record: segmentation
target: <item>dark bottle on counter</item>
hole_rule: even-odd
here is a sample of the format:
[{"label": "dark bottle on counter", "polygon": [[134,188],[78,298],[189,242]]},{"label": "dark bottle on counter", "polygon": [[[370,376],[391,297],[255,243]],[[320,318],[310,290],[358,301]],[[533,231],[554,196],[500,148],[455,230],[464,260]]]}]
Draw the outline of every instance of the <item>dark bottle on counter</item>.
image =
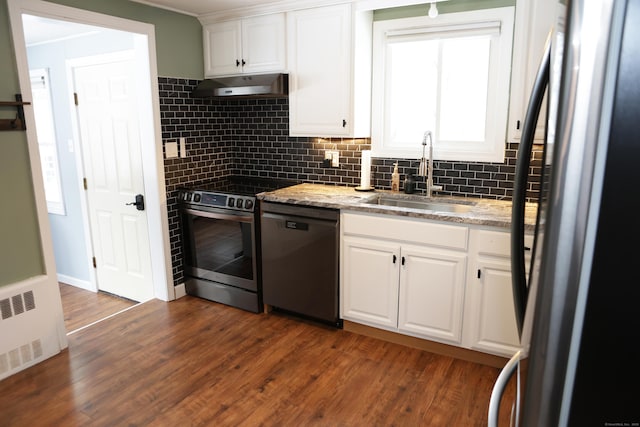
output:
[{"label": "dark bottle on counter", "polygon": [[409,173],[405,179],[404,182],[404,192],[407,194],[412,194],[415,192],[416,186],[416,182],[414,178],[413,174]]}]

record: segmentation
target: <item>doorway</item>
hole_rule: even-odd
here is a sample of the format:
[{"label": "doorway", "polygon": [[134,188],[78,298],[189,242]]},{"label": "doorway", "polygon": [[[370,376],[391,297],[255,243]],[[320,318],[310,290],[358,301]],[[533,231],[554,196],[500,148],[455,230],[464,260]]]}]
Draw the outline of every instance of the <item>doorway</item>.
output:
[{"label": "doorway", "polygon": [[[68,30],[75,30],[74,34],[62,34],[46,31],[50,38],[39,43],[56,42],[73,40],[97,47],[101,44],[90,42],[107,30],[126,33],[133,39],[136,78],[140,78],[142,83],[137,85],[139,92],[135,98],[148,100],[148,105],[140,106],[140,158],[146,161],[142,164],[143,188],[140,194],[145,196],[148,223],[142,227],[149,236],[149,242],[144,244],[150,278],[148,289],[134,299],[143,300],[155,297],[166,301],[175,298],[171,275],[171,266],[162,157],[159,126],[159,105],[156,87],[157,73],[155,69],[154,31],[153,26],[44,2],[27,2],[23,3],[9,1],[12,9],[20,9],[20,18],[27,15],[59,24]],[[74,130],[71,138],[58,138],[57,145],[58,154],[65,150],[77,164],[72,168],[59,168],[63,183],[71,183],[79,195],[79,215],[82,219],[62,232],[60,237],[53,232],[53,224],[50,224],[56,263],[60,259],[69,258],[78,265],[87,267],[88,273],[84,275],[78,273],[79,269],[72,269],[68,275],[57,266],[58,276],[63,282],[94,291],[101,287],[99,278],[92,266],[96,243],[90,237],[95,232],[89,224],[90,209],[83,187],[86,162],[82,159],[81,132]],[[15,13],[11,13],[14,34],[22,32],[22,37],[14,37],[22,94],[29,94],[28,61],[28,45],[26,41],[35,27],[31,25],[16,25]],[[56,124],[60,122],[59,117],[65,110],[73,117],[73,107],[65,100],[54,100]],[[34,174],[34,183],[37,195],[43,193],[39,174]],[[106,50],[118,49],[118,40],[112,39]],[[81,255],[76,257],[71,253],[79,247]],[[33,132],[27,136],[30,140],[30,151],[35,145],[31,141]],[[55,57],[59,64],[69,58]],[[63,189],[65,193],[64,201],[68,203],[68,193]],[[93,51],[93,55],[106,52]],[[65,207],[68,213],[70,209],[69,203]],[[71,173],[65,179],[64,172]],[[53,55],[54,49],[48,49]]]},{"label": "doorway", "polygon": [[62,308],[67,336],[114,316],[118,315],[139,304],[137,302],[101,291],[97,292],[93,292],[70,285],[60,283],[59,285],[62,302]]},{"label": "doorway", "polygon": [[153,298],[150,251],[146,207],[144,203],[144,179],[139,128],[145,125],[138,115],[140,100],[136,93],[137,81],[134,71],[136,66],[134,49],[115,53],[68,60],[68,74],[73,86],[75,114],[82,156],[84,175],[83,181],[85,189],[93,255],[93,264],[98,289],[132,300],[142,302]]}]

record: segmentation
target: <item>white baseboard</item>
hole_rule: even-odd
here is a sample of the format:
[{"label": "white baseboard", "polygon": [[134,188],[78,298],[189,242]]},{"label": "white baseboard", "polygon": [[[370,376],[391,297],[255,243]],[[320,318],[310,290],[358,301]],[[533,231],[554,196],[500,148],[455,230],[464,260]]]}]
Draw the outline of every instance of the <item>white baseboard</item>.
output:
[{"label": "white baseboard", "polygon": [[182,283],[176,286],[175,287],[175,299],[178,299],[182,297],[186,296],[186,290],[185,285],[186,284]]},{"label": "white baseboard", "polygon": [[61,274],[57,274],[57,278],[59,282],[80,288],[94,292],[98,292],[97,291],[96,287],[89,281],[79,279]]}]

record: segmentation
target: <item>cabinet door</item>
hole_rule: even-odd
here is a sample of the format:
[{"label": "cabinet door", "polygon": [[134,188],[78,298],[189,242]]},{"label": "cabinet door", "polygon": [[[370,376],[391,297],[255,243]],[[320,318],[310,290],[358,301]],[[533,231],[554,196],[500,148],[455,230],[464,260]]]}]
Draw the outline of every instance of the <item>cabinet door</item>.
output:
[{"label": "cabinet door", "polygon": [[285,63],[285,57],[286,53],[285,44],[285,27],[286,23],[284,14],[274,14],[244,19],[242,23],[242,59],[244,63],[242,70],[245,73],[256,73],[272,71],[282,71],[286,68]]},{"label": "cabinet door", "polygon": [[[531,91],[544,49],[547,37],[557,18],[556,14],[557,0],[517,0],[516,9],[516,17],[513,61],[508,133],[510,141],[519,141]],[[535,140],[544,140],[544,129],[546,118],[546,100],[545,98],[536,130]]]},{"label": "cabinet door", "polygon": [[400,251],[399,245],[382,241],[344,236],[342,246],[343,250],[342,258],[341,313],[343,319],[355,321],[394,330],[397,326],[398,302],[399,259]]},{"label": "cabinet door", "polygon": [[481,260],[477,262],[477,274],[474,280],[470,280],[469,286],[467,290],[469,305],[467,312],[469,318],[465,325],[468,330],[470,341],[469,346],[474,349],[505,356],[510,356],[520,349],[520,342],[517,330],[513,299],[510,264],[509,259],[499,260]]},{"label": "cabinet door", "polygon": [[207,25],[203,27],[205,64],[205,77],[233,74],[241,73],[240,61],[242,55],[241,36],[241,21],[230,21],[212,24]]},{"label": "cabinet door", "polygon": [[288,14],[288,29],[289,33],[288,56],[290,75],[289,79],[290,127],[290,136],[348,136],[350,130],[351,76],[351,6],[347,4],[334,6],[317,8],[292,12]]},{"label": "cabinet door", "polygon": [[454,344],[459,344],[461,340],[463,306],[467,255],[463,253],[429,248],[402,246],[401,258],[400,290],[399,305],[399,330],[404,333]]}]

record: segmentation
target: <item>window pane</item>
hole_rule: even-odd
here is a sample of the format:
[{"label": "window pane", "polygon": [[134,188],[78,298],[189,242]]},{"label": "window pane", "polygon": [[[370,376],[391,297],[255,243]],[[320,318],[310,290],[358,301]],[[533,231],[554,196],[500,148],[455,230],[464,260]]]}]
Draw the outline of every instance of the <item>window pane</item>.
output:
[{"label": "window pane", "polygon": [[438,41],[416,41],[390,44],[387,52],[389,56],[387,64],[388,75],[386,88],[387,110],[385,115],[389,146],[396,147],[416,146],[418,151],[425,131],[435,129],[437,101],[438,65]]},{"label": "window pane", "polygon": [[504,158],[504,148],[509,108],[509,93],[514,7],[503,7],[445,14],[435,20],[423,16],[377,21],[373,24],[373,54],[372,119],[371,128],[372,154],[377,157],[418,158],[421,154],[420,143],[426,130],[432,130],[434,137],[434,154],[436,159],[502,162]]},{"label": "window pane", "polygon": [[463,38],[444,40],[442,48],[442,88],[438,136],[440,140],[447,141],[481,142],[485,140],[487,101],[490,43],[489,37],[478,37],[476,38]]}]

